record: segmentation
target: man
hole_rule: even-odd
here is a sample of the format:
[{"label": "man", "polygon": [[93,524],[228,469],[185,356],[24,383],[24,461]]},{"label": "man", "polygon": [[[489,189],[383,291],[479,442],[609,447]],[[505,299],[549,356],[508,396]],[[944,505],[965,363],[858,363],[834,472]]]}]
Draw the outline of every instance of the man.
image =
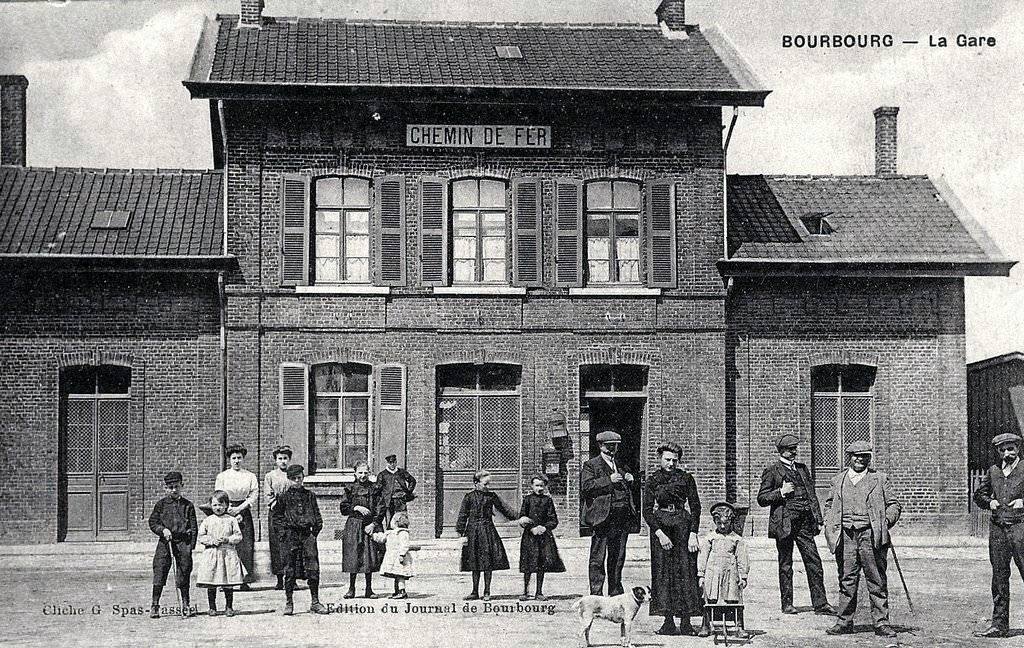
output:
[{"label": "man", "polygon": [[635,478],[616,461],[616,454],[622,437],[610,428],[599,432],[596,439],[600,446],[600,454],[584,463],[581,471],[580,490],[583,501],[583,524],[592,529],[589,569],[590,593],[596,595],[602,594],[607,568],[608,596],[615,596],[624,593],[621,579],[627,541],[636,512],[630,485]]},{"label": "man", "polygon": [[830,551],[835,554],[839,576],[840,594],[836,624],[826,631],[830,636],[853,632],[853,619],[856,612],[859,575],[862,569],[867,581],[875,631],[878,636],[891,638],[897,635],[889,624],[887,580],[887,554],[890,543],[889,530],[898,520],[903,509],[892,492],[886,473],[869,470],[872,453],[872,447],[866,442],[854,442],[846,448],[848,469],[840,472],[832,479],[830,492],[825,505],[825,533]]},{"label": "man", "polygon": [[278,496],[272,511],[274,526],[278,534],[278,548],[281,554],[280,559],[285,568],[285,586],[286,602],[283,615],[293,615],[293,595],[297,580],[306,579],[311,597],[310,612],[327,615],[328,611],[319,600],[319,579],[320,573],[317,543],[317,537],[323,527],[323,520],[314,494],[303,486],[304,470],[301,465],[290,465],[285,472],[292,485]]},{"label": "man", "polygon": [[835,610],[828,602],[823,580],[823,568],[814,537],[819,533],[822,522],[822,515],[811,477],[806,465],[796,462],[799,438],[792,434],[782,434],[775,443],[779,454],[779,461],[767,467],[763,473],[757,501],[761,507],[770,506],[768,537],[775,539],[778,556],[778,568],[782,613],[795,615],[797,611],[793,604],[793,554],[794,544],[798,549],[806,570],[812,605],[816,614],[834,616]]},{"label": "man", "polygon": [[377,476],[377,484],[381,491],[382,503],[385,509],[384,528],[390,528],[390,522],[396,512],[407,510],[407,503],[412,501],[416,496],[414,492],[417,482],[415,478],[404,468],[399,468],[397,464],[397,457],[394,453],[385,457],[386,466]]},{"label": "man", "polygon": [[268,505],[268,531],[272,573],[276,576],[277,580],[275,590],[284,590],[284,580],[285,566],[280,557],[281,553],[278,548],[278,535],[273,524],[273,509],[278,497],[293,484],[287,477],[286,470],[291,463],[292,451],[289,445],[277,446],[272,455],[276,464],[275,468],[266,474],[264,481],[264,492]]},{"label": "man", "polygon": [[992,442],[996,449],[1000,461],[988,469],[973,497],[977,505],[991,511],[991,520],[989,536],[989,555],[992,568],[992,580],[993,612],[990,627],[976,635],[982,637],[1007,637],[1009,628],[1010,580],[1010,562],[1012,557],[1024,577],[1024,572],[1020,568],[1024,561],[1024,467],[1020,466],[1021,437],[1012,433],[1004,433],[996,436]]}]

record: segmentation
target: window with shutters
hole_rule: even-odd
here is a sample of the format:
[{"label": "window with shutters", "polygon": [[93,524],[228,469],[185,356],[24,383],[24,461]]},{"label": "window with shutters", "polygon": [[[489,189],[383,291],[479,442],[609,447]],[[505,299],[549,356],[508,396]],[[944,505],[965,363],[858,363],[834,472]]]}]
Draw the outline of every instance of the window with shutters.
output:
[{"label": "window with shutters", "polygon": [[313,197],[315,217],[313,221],[314,253],[314,282],[318,284],[351,283],[370,283],[370,184],[367,179],[356,177],[323,177],[315,180],[313,188]]},{"label": "window with shutters", "polygon": [[451,183],[452,235],[452,283],[457,284],[494,283],[507,283],[508,233],[506,225],[507,203],[505,182],[486,179],[461,179]]},{"label": "window with shutters", "polygon": [[593,284],[612,283],[637,284],[641,282],[640,259],[640,225],[641,203],[639,183],[631,181],[589,181],[585,186],[585,264],[588,282]]},{"label": "window with shutters", "polygon": [[321,470],[349,469],[357,460],[371,460],[373,450],[371,440],[371,366],[359,363],[326,363],[313,366],[310,372],[310,378],[313,430],[310,448],[310,462],[314,472]]},{"label": "window with shutters", "polygon": [[857,441],[873,442],[873,419],[874,405],[873,388],[876,371],[874,367],[853,364],[847,365],[832,364],[812,367],[811,382],[813,404],[812,415],[812,438],[811,442],[812,464],[816,480],[820,484],[827,484],[828,480],[845,465],[845,448],[851,443]]}]

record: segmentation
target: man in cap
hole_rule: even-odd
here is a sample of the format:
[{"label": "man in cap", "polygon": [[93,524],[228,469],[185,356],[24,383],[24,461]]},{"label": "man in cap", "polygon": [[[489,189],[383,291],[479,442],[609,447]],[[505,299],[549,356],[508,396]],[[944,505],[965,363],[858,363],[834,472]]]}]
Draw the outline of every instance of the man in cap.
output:
[{"label": "man in cap", "polygon": [[806,570],[812,605],[817,614],[834,615],[836,611],[828,602],[823,580],[823,568],[815,541],[823,520],[813,481],[806,465],[796,461],[799,438],[792,434],[782,434],[776,444],[780,459],[764,469],[757,501],[761,507],[770,506],[768,536],[775,539],[778,557],[778,570],[782,613],[795,615],[797,611],[793,604],[793,553],[794,545],[798,548]]},{"label": "man in cap", "polygon": [[381,491],[382,504],[385,510],[384,527],[390,528],[391,519],[397,511],[407,511],[407,503],[412,501],[416,496],[414,492],[417,482],[415,478],[404,468],[399,467],[397,463],[397,455],[391,454],[385,457],[386,466],[377,476],[377,484]]},{"label": "man in cap", "polygon": [[607,568],[608,596],[616,596],[624,592],[621,580],[628,535],[636,513],[636,508],[630,487],[635,478],[615,458],[622,437],[612,429],[604,429],[597,434],[596,440],[600,446],[600,454],[583,463],[580,481],[580,493],[583,500],[582,524],[590,529],[592,534],[589,562],[590,594],[602,595]]},{"label": "man in cap", "polygon": [[846,634],[853,631],[860,571],[864,572],[868,587],[875,633],[883,637],[895,637],[896,633],[889,624],[887,580],[887,554],[890,543],[889,529],[898,521],[902,508],[891,489],[887,474],[869,469],[872,453],[870,444],[860,441],[850,444],[846,449],[848,469],[841,471],[832,479],[830,492],[825,504],[825,533],[830,551],[835,554],[839,576],[840,593],[836,624],[826,631],[830,635]]},{"label": "man in cap", "polygon": [[304,470],[301,465],[289,465],[285,472],[292,485],[277,497],[272,511],[274,526],[278,533],[278,548],[281,553],[280,560],[285,565],[285,586],[286,602],[283,615],[293,614],[293,594],[297,580],[306,580],[311,594],[310,612],[327,615],[327,609],[319,602],[319,566],[317,537],[323,527],[323,520],[314,494],[303,486]]},{"label": "man in cap", "polygon": [[179,471],[170,471],[164,478],[164,490],[166,495],[156,503],[149,519],[149,527],[159,538],[153,557],[153,577],[151,618],[160,617],[160,600],[173,560],[176,565],[175,583],[181,594],[182,616],[189,617],[195,615],[190,606],[190,580],[192,568],[192,552],[198,539],[198,527],[194,505],[181,495],[183,476]]},{"label": "man in cap", "polygon": [[983,637],[1007,637],[1009,628],[1010,580],[1010,560],[1014,560],[1019,568],[1024,562],[1024,467],[1020,466],[1021,437],[1012,433],[1001,433],[992,440],[1000,460],[988,469],[974,495],[975,504],[992,512],[989,536],[989,555],[992,568],[992,580],[993,612],[990,627],[975,635]]}]

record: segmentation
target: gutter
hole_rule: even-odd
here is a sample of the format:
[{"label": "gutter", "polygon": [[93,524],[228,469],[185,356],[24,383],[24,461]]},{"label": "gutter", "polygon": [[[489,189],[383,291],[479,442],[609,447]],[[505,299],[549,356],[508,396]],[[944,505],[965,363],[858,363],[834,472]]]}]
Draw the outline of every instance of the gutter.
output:
[{"label": "gutter", "polygon": [[219,340],[221,359],[221,373],[220,408],[221,419],[220,442],[221,449],[220,456],[220,467],[222,471],[227,468],[225,454],[227,446],[227,378],[228,362],[226,332],[226,321],[227,317],[225,287],[225,274],[222,270],[217,276],[220,327],[219,334]]},{"label": "gutter", "polygon": [[1008,276],[1016,262],[1000,260],[957,261],[929,260],[882,261],[858,259],[750,259],[722,258],[717,263],[719,270],[726,277],[798,276],[817,277],[823,276],[840,277],[903,277],[940,278],[974,276]]}]

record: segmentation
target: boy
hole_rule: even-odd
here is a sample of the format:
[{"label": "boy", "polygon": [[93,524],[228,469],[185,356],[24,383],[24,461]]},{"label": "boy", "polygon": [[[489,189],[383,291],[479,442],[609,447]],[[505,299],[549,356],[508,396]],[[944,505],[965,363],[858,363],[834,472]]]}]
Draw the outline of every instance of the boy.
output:
[{"label": "boy", "polygon": [[267,499],[269,511],[268,518],[268,531],[270,548],[272,573],[277,577],[276,590],[284,590],[284,582],[285,564],[281,561],[278,546],[278,536],[274,526],[273,511],[277,498],[293,484],[287,477],[286,470],[291,462],[292,452],[290,446],[284,445],[276,448],[273,454],[276,467],[266,474],[264,481],[264,493]]},{"label": "boy", "polygon": [[290,465],[285,472],[292,485],[277,497],[272,512],[274,526],[278,534],[278,548],[285,572],[285,584],[286,602],[283,615],[293,615],[293,596],[296,580],[303,579],[307,581],[311,595],[310,611],[317,614],[328,614],[327,609],[319,602],[319,567],[317,537],[324,525],[315,495],[303,487],[304,471],[301,465]]},{"label": "boy", "polygon": [[192,565],[192,552],[197,541],[198,531],[195,509],[192,503],[181,495],[183,480],[181,472],[171,471],[164,478],[166,496],[156,503],[149,519],[149,527],[159,538],[154,554],[151,618],[159,618],[159,601],[171,567],[172,555],[177,566],[176,585],[181,593],[182,617],[190,617],[195,615],[190,606],[189,590]]}]

